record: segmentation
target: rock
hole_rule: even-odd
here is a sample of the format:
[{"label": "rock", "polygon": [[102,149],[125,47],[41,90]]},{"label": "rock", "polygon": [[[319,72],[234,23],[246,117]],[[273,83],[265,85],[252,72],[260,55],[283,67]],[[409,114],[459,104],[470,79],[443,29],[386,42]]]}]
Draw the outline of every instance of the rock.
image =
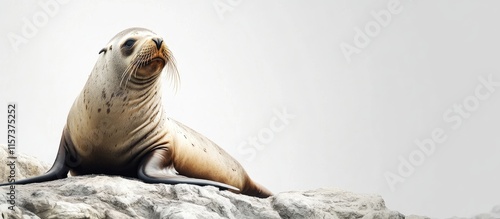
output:
[{"label": "rock", "polygon": [[228,191],[220,191],[214,187],[205,187],[183,184],[176,185],[154,184],[146,184],[136,180],[113,176],[92,175],[74,177],[50,182],[16,186],[16,194],[14,211],[7,209],[11,205],[7,203],[9,188],[5,187],[0,188],[3,198],[0,202],[1,211],[9,218],[20,218],[37,216],[41,218],[395,218],[405,218],[402,214],[387,209],[382,198],[375,195],[362,195],[335,189],[323,189],[301,192],[284,192],[267,199],[261,199],[232,193]]},{"label": "rock", "polygon": [[410,216],[406,216],[405,219],[431,219],[428,217],[414,215],[408,215]]},{"label": "rock", "polygon": [[[476,215],[472,217],[468,217],[467,218],[468,218],[477,219],[499,219],[500,217],[500,205],[496,205],[498,206],[493,207],[491,211],[488,213],[484,213]],[[452,219],[467,219],[465,217],[452,217],[454,218],[449,218]]]},{"label": "rock", "polygon": [[[279,193],[272,197],[263,199],[236,194],[228,191],[219,191],[216,187],[207,186],[203,187],[184,184],[173,185],[159,184],[147,184],[134,179],[128,179],[116,176],[92,175],[74,177],[48,182],[15,186],[15,195],[11,197],[8,193],[12,193],[9,186],[0,187],[0,209],[3,218],[340,218],[388,218],[401,219],[406,217],[395,211],[388,210],[382,198],[377,195],[358,194],[338,189],[319,189],[308,191],[293,191]],[[27,177],[41,174],[47,170],[47,166],[27,156],[19,155],[15,171],[24,174],[19,176]],[[0,159],[5,163],[6,158],[4,150],[0,149],[4,153]],[[7,173],[3,166],[2,173]]]},{"label": "rock", "polygon": [[[35,176],[40,175],[46,172],[50,167],[49,165],[38,160],[34,157],[27,155],[19,153],[14,155],[17,159],[15,161],[16,166],[15,171],[15,178],[20,179],[27,178],[31,176]],[[0,182],[7,182],[9,176],[11,171],[10,166],[6,165],[0,165]],[[9,155],[6,145],[0,145],[0,160],[2,160],[2,164],[6,164],[10,161],[14,161],[11,159],[7,159]]]}]

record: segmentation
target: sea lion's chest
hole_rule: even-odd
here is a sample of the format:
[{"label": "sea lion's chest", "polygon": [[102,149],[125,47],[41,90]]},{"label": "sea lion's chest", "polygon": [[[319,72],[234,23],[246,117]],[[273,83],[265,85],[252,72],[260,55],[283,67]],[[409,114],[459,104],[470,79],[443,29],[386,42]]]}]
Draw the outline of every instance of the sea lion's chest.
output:
[{"label": "sea lion's chest", "polygon": [[[165,116],[162,108],[160,104],[152,98],[146,98],[138,102],[131,101],[127,95],[118,95],[115,93],[103,93],[98,96],[92,98],[92,101],[88,101],[89,95],[84,92],[78,97],[69,113],[68,118],[67,125],[71,132],[71,136],[76,154],[84,161],[81,165],[102,165],[113,167],[117,167],[131,164],[136,165],[136,161],[155,147],[165,134]],[[111,155],[114,159],[108,159]]]}]

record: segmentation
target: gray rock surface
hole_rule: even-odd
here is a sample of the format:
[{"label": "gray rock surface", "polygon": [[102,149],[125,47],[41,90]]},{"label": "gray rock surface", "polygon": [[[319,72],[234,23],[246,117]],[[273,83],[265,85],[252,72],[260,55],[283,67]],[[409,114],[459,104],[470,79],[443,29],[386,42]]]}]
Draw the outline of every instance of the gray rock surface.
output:
[{"label": "gray rock surface", "polygon": [[[34,157],[24,154],[20,153],[16,153],[14,156],[17,158],[15,162],[16,163],[15,172],[15,178],[18,179],[28,178],[27,177],[40,175],[46,172],[51,166],[40,161]],[[0,165],[0,182],[6,182],[11,170],[9,165]],[[0,159],[2,162],[2,164],[7,164],[12,159],[7,159],[9,156],[8,151],[6,146],[0,144]]]},{"label": "gray rock surface", "polygon": [[454,217],[449,219],[469,219],[500,219],[500,205],[496,205],[498,206],[493,207],[491,211],[487,213],[484,213],[476,215],[472,217]]},{"label": "gray rock surface", "polygon": [[[272,197],[265,199],[261,199],[232,193],[228,191],[220,191],[216,188],[208,186],[204,187],[184,184],[175,185],[155,184],[148,184],[135,180],[114,176],[90,175],[74,177],[48,182],[25,185],[16,185],[15,198],[15,206],[8,202],[10,189],[7,185],[0,188],[0,211],[3,218],[340,218],[389,218],[397,219],[406,217],[402,214],[387,209],[383,199],[377,195],[358,194],[338,189],[320,189],[308,191],[295,191],[279,193]],[[22,178],[41,174],[47,170],[47,165],[41,163],[32,158],[22,155],[18,155],[18,165],[16,171],[22,174]],[[1,154],[0,160],[5,163],[6,154]],[[3,168],[1,174],[7,173]]]},{"label": "gray rock surface", "polygon": [[4,218],[24,218],[28,217],[53,218],[395,218],[405,218],[402,214],[387,209],[382,198],[375,195],[362,195],[335,189],[323,189],[301,192],[284,192],[267,199],[260,199],[219,190],[213,187],[204,187],[182,184],[176,185],[154,184],[146,184],[139,181],[112,176],[93,175],[91,176],[71,177],[66,179],[43,183],[16,186],[16,205],[13,210],[8,210],[7,196],[8,188],[0,188],[1,197],[0,206]]}]

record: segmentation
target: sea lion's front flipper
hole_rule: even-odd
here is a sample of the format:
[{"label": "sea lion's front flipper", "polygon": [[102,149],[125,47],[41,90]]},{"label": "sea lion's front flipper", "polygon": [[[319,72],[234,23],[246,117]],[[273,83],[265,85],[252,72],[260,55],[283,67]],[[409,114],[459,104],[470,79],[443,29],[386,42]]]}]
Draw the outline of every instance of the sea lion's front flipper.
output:
[{"label": "sea lion's front flipper", "polygon": [[68,142],[65,139],[64,131],[63,134],[56,159],[53,165],[49,171],[43,175],[25,179],[19,180],[14,181],[16,182],[8,183],[4,183],[0,184],[0,186],[10,185],[15,184],[15,185],[20,184],[25,184],[43,182],[50,181],[58,179],[66,178],[69,171],[69,167],[67,165],[67,161],[66,159],[70,157],[67,153],[65,146]]},{"label": "sea lion's front flipper", "polygon": [[138,171],[138,178],[145,182],[150,183],[155,183],[178,184],[183,183],[204,186],[208,185],[217,187],[220,189],[224,190],[228,189],[237,192],[241,191],[238,188],[222,183],[214,181],[202,179],[192,178],[187,177],[178,175],[174,173],[172,167],[170,167],[170,160],[167,155],[167,151],[163,149],[158,149],[145,156],[143,161],[142,161]]}]

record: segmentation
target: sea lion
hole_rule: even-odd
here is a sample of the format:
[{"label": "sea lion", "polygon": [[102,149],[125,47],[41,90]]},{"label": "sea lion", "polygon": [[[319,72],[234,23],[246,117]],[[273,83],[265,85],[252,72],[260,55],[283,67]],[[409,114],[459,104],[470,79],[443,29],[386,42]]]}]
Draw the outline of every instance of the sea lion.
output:
[{"label": "sea lion", "polygon": [[184,125],[166,116],[161,100],[160,75],[166,68],[175,86],[179,77],[172,54],[160,37],[148,29],[140,28],[131,28],[118,33],[99,53],[98,59],[83,89],[73,104],[67,118],[67,122],[63,130],[59,150],[52,168],[42,176],[17,181],[13,184],[22,184],[40,182],[65,178],[70,170],[72,175],[105,174],[136,178],[148,183],[164,183],[171,184],[184,183],[200,185],[209,185],[252,196],[264,198],[273,195],[270,191],[253,181],[240,164],[220,147],[204,136]]}]

